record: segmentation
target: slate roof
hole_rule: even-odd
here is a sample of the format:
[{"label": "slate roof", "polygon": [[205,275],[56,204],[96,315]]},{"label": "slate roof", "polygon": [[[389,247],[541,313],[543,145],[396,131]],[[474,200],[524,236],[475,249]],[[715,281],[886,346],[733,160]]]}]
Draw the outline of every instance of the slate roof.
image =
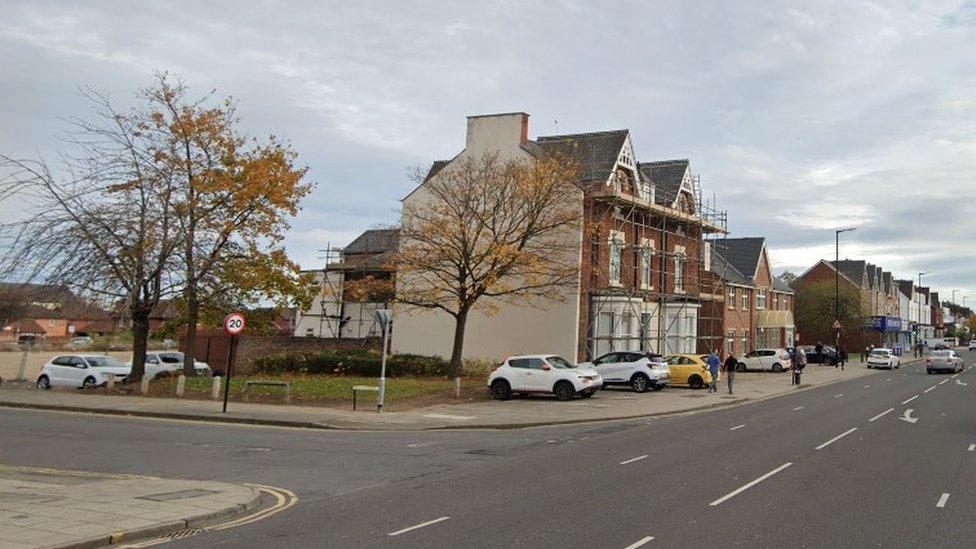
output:
[{"label": "slate roof", "polygon": [[891,272],[883,272],[882,274],[883,284],[883,288],[885,293],[892,293],[893,276]]},{"label": "slate roof", "polygon": [[914,286],[913,281],[909,280],[897,280],[898,287],[901,293],[910,299],[912,295],[912,290]]},{"label": "slate roof", "polygon": [[[863,277],[867,266],[865,261],[861,260],[842,260],[836,263],[837,270],[853,282],[859,287],[862,285]],[[829,264],[834,265],[834,261],[830,261]]]},{"label": "slate roof", "polygon": [[876,281],[877,267],[873,264],[868,263],[866,266],[866,271],[868,283],[868,288],[872,289],[876,289]]},{"label": "slate roof", "polygon": [[343,249],[343,254],[372,253],[379,253],[391,251],[398,247],[399,229],[371,229],[365,231]]},{"label": "slate roof", "polygon": [[721,254],[717,252],[713,246],[711,254],[711,271],[729,283],[748,286],[752,286],[754,282],[744,275],[727,261]]},{"label": "slate roof", "polygon": [[774,291],[781,292],[794,293],[793,287],[791,287],[777,275],[772,278],[772,286]]},{"label": "slate roof", "polygon": [[441,171],[451,160],[438,160],[433,162],[424,180],[425,183],[431,178]]},{"label": "slate roof", "polygon": [[755,278],[758,269],[765,238],[761,237],[748,237],[744,238],[728,238],[713,240],[713,251],[717,251],[734,267],[741,273],[751,280]]},{"label": "slate roof", "polygon": [[594,181],[605,181],[611,174],[629,133],[627,129],[563,135],[543,136],[536,137],[535,144],[548,154],[561,153],[573,158],[578,162],[580,171],[580,179],[585,182]]},{"label": "slate roof", "polygon": [[648,162],[638,162],[638,169],[642,175],[652,182],[655,188],[655,202],[660,205],[670,206],[674,204],[678,196],[683,178],[689,167],[689,159],[677,159]]}]

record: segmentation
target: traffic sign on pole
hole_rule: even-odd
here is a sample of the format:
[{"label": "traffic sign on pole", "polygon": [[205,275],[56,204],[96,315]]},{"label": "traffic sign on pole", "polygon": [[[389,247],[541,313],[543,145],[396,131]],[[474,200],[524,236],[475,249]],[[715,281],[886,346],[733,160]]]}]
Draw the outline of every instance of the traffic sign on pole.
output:
[{"label": "traffic sign on pole", "polygon": [[224,330],[228,335],[235,336],[239,334],[244,330],[246,322],[243,314],[239,312],[233,312],[225,316],[223,323]]},{"label": "traffic sign on pole", "polygon": [[223,405],[223,412],[226,413],[233,365],[235,359],[237,343],[237,336],[244,331],[246,322],[243,314],[239,312],[233,312],[225,316],[223,323],[224,330],[230,337],[227,362],[227,367],[225,373],[225,383]]},{"label": "traffic sign on pole", "polygon": [[834,320],[834,321],[832,325],[833,329],[838,330],[842,327],[840,322],[838,321],[840,320]]}]

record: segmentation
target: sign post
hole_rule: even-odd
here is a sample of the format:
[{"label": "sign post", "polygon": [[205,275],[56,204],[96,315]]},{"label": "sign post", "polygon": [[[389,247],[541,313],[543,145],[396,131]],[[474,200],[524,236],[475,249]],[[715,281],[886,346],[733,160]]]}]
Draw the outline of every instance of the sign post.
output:
[{"label": "sign post", "polygon": [[234,312],[225,316],[223,323],[224,330],[230,337],[227,365],[225,373],[225,382],[223,404],[223,413],[227,412],[228,398],[233,366],[236,356],[237,336],[243,332],[246,323],[243,314],[238,312]]},{"label": "sign post", "polygon": [[389,309],[380,309],[373,312],[376,320],[380,325],[383,331],[383,339],[381,355],[381,368],[377,406],[377,411],[382,412],[385,400],[385,376],[386,358],[388,345],[390,325],[392,321],[392,311]]}]

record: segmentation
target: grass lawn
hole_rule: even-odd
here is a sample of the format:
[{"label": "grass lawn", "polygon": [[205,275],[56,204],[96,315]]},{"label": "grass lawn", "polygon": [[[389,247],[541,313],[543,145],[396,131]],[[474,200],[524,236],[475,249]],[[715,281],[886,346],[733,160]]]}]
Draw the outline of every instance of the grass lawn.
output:
[{"label": "grass lawn", "polygon": [[[285,375],[277,376],[257,375],[233,376],[231,383],[230,400],[241,401],[246,380],[290,381],[291,385],[292,404],[344,407],[351,406],[352,396],[351,388],[355,385],[378,386],[378,378],[343,376],[307,375]],[[456,403],[488,399],[484,378],[480,376],[476,378],[462,378],[461,398],[455,398],[453,381],[438,377],[409,377],[387,378],[386,397],[387,409],[401,409],[443,403]],[[210,399],[212,377],[191,377],[187,379],[184,398]],[[285,389],[273,387],[252,387],[248,392],[248,402],[283,403]],[[158,397],[175,397],[176,378],[152,380],[149,396]],[[368,407],[375,402],[376,393],[360,393],[357,398]]]}]

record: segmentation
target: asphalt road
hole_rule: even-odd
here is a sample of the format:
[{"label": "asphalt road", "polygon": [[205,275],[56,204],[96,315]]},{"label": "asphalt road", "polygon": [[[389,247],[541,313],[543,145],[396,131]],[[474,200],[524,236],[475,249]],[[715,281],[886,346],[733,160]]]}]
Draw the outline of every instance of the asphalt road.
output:
[{"label": "asphalt road", "polygon": [[[282,514],[242,527],[177,541],[173,546],[292,547],[626,547],[643,542],[645,547],[976,547],[976,429],[973,369],[957,376],[927,375],[919,364],[753,404],[671,418],[511,431],[466,431],[411,433],[345,433],[133,419],[33,411],[0,410],[0,463],[261,483],[290,489],[298,494],[300,503]],[[976,357],[965,351],[967,369]]]}]

